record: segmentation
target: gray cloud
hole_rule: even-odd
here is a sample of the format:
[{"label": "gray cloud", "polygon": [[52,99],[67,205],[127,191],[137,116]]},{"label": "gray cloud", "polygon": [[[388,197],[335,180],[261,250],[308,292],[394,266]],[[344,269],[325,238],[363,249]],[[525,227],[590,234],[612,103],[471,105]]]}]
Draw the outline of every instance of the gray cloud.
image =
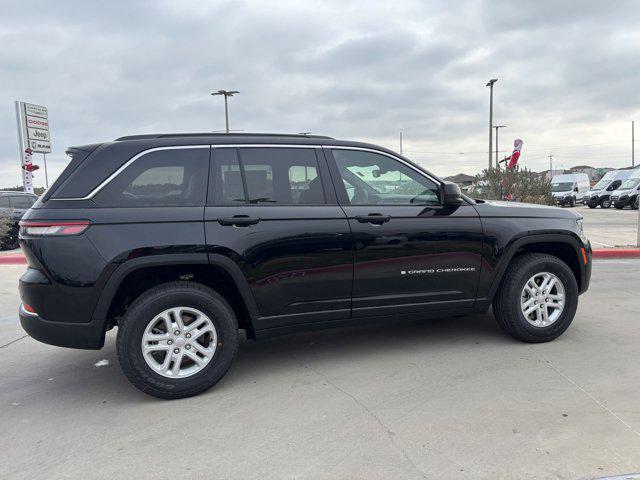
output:
[{"label": "gray cloud", "polygon": [[0,186],[19,183],[13,100],[20,99],[49,106],[54,150],[49,160],[53,176],[65,166],[64,149],[69,145],[105,141],[126,134],[163,131],[205,131],[223,128],[222,103],[208,93],[219,88],[236,88],[242,93],[231,100],[231,127],[247,131],[312,132],[372,141],[396,149],[398,132],[403,130],[408,154],[440,175],[477,171],[486,164],[488,90],[484,85],[489,78],[497,76],[495,118],[509,127],[500,133],[505,151],[515,136],[525,139],[522,163],[534,169],[544,169],[551,150],[559,164],[591,163],[596,166],[623,166],[629,163],[629,121],[640,116],[640,67],[638,23],[640,3],[632,1],[542,1],[512,2],[505,0],[407,2],[195,2],[114,1],[98,3],[73,1],[5,3],[0,21]]}]

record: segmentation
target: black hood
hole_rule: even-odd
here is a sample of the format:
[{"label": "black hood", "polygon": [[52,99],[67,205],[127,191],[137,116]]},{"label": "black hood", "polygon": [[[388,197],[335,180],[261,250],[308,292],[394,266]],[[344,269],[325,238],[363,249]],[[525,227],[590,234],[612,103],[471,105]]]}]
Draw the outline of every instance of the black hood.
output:
[{"label": "black hood", "polygon": [[536,218],[560,218],[573,219],[582,218],[582,216],[572,210],[556,207],[543,205],[515,202],[497,201],[490,200],[486,201],[480,201],[475,206],[479,214],[483,217],[497,217]]}]

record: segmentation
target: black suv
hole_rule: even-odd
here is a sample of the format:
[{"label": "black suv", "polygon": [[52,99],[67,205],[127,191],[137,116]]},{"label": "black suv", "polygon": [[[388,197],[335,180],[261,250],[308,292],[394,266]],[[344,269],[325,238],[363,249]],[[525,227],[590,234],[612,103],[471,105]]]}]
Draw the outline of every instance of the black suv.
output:
[{"label": "black suv", "polygon": [[424,319],[486,312],[492,304],[500,327],[516,338],[528,342],[546,342],[564,333],[575,315],[579,294],[588,289],[591,269],[591,249],[577,214],[557,208],[513,203],[475,201],[462,195],[457,185],[445,182],[400,155],[378,146],[317,136],[252,134],[167,134],[124,137],[112,142],[70,148],[71,163],[21,221],[20,242],[30,266],[20,280],[20,319],[25,330],[37,340],[66,347],[97,349],[103,347],[106,331],[117,325],[117,354],[124,373],[137,388],[157,397],[174,398],[194,395],[214,385],[228,370],[237,352],[240,328],[250,340],[316,328],[326,328],[371,320]]},{"label": "black suv", "polygon": [[33,194],[15,191],[0,191],[0,250],[18,248],[18,222],[24,214],[34,203],[38,197]]}]

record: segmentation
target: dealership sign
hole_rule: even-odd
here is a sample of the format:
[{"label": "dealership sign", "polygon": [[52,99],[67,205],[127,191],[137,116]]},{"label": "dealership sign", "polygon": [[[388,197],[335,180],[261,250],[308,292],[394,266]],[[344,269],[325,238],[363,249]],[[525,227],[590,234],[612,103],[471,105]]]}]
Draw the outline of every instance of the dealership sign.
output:
[{"label": "dealership sign", "polygon": [[48,111],[46,107],[22,102],[17,102],[18,118],[20,124],[19,128],[23,137],[23,143],[35,153],[51,153],[50,137],[48,115]]},{"label": "dealership sign", "polygon": [[[16,113],[16,118],[18,130],[19,155],[23,179],[24,191],[33,193],[33,172],[40,167],[32,163],[32,157],[33,153],[41,153],[45,154],[51,152],[51,142],[49,126],[48,111],[46,107],[25,102],[15,101]],[[45,178],[46,176],[46,158],[45,160]]]}]

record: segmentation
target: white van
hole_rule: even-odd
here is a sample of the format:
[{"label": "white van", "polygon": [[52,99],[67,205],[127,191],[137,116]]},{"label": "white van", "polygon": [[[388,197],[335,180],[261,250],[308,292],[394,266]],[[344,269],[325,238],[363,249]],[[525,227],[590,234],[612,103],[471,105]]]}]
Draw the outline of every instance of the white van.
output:
[{"label": "white van", "polygon": [[551,183],[552,193],[557,204],[561,206],[569,205],[570,206],[575,206],[576,202],[581,202],[583,197],[590,187],[589,175],[582,173],[576,174],[564,174],[556,175],[552,178]]},{"label": "white van", "polygon": [[611,204],[611,193],[621,186],[622,182],[628,179],[631,173],[631,170],[613,170],[606,173],[599,182],[584,195],[583,204],[591,208],[595,208],[599,205],[603,208],[610,208]]},{"label": "white van", "polygon": [[631,174],[627,180],[623,181],[619,188],[612,192],[610,198],[612,203],[616,209],[621,209],[627,206],[631,206],[632,209],[639,209],[640,178],[640,166],[634,170],[631,170]]}]

